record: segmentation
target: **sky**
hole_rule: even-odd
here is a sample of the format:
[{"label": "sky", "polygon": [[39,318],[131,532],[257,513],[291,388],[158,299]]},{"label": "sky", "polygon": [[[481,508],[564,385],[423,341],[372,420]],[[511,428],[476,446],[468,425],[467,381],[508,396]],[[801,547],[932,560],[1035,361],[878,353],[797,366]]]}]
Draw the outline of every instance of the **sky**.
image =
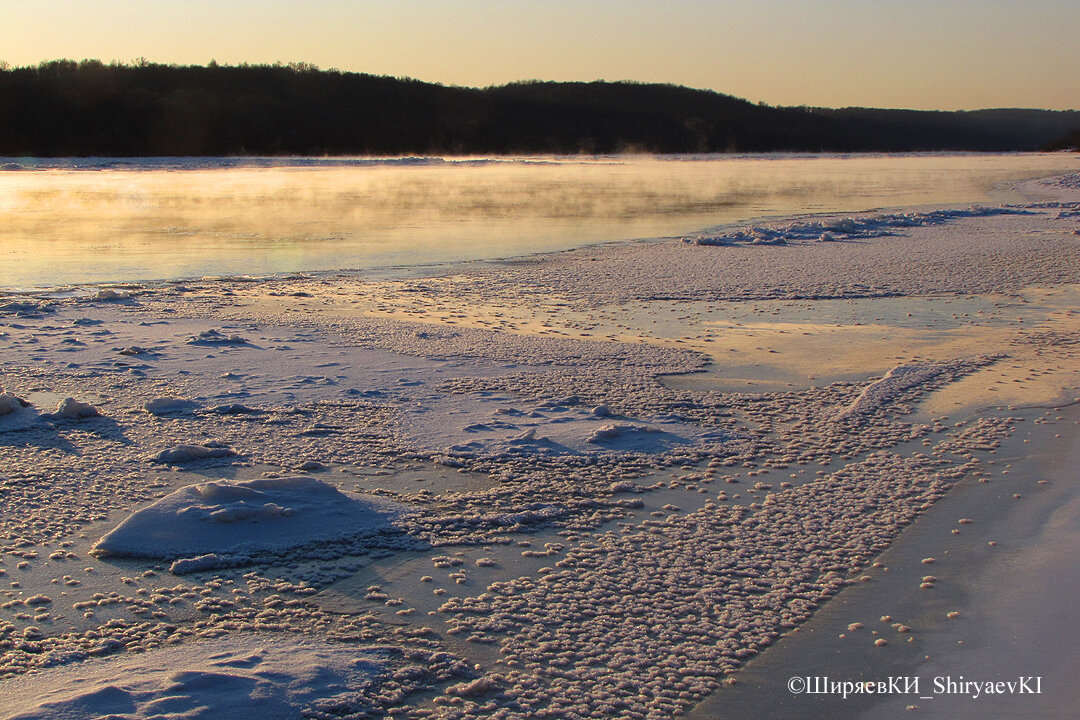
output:
[{"label": "sky", "polygon": [[306,62],[322,67],[477,87],[528,79],[663,82],[713,90],[772,105],[854,106],[949,110],[1000,107],[1080,109],[1080,1],[1061,0],[92,0],[0,0],[0,61],[19,67],[59,58],[130,62],[137,59],[176,64]]}]

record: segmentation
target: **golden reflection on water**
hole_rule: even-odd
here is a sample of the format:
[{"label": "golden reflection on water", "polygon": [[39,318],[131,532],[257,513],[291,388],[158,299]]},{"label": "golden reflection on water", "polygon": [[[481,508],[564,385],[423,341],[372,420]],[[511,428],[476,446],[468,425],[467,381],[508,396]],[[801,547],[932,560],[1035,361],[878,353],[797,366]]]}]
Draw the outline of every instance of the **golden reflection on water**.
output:
[{"label": "golden reflection on water", "polygon": [[502,257],[569,248],[597,242],[678,235],[712,225],[765,216],[985,200],[990,189],[1000,182],[1078,169],[1080,159],[1067,155],[969,155],[672,157],[631,157],[401,164],[334,167],[246,167],[179,169],[36,170],[0,172],[0,257],[5,267],[0,287],[36,287],[95,281],[131,281],[214,275],[410,265]]}]

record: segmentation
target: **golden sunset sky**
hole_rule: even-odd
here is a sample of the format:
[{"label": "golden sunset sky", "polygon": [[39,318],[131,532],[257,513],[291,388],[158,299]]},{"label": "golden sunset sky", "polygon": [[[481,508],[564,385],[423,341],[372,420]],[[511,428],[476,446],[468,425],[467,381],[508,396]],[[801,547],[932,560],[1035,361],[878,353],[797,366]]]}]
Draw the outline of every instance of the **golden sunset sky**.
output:
[{"label": "golden sunset sky", "polygon": [[395,0],[0,0],[0,60],[17,67],[59,58],[130,62],[137,58],[177,64],[305,62],[328,68],[470,86],[483,86],[525,79],[665,82],[710,89],[773,105],[860,106],[949,110],[994,107],[1080,108],[1080,2],[1071,0]]}]

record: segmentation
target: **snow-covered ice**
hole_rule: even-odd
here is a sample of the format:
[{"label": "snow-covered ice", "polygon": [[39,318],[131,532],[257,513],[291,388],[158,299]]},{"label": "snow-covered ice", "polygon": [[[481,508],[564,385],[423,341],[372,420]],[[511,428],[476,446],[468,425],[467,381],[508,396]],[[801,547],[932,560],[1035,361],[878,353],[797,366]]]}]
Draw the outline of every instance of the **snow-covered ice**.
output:
[{"label": "snow-covered ice", "polygon": [[385,658],[377,651],[360,651],[344,645],[307,641],[285,641],[271,635],[240,638],[229,637],[198,642],[179,647],[163,648],[121,659],[95,659],[75,668],[52,669],[18,682],[18,690],[5,695],[3,714],[9,720],[73,720],[77,718],[123,718],[131,720],[245,720],[254,714],[267,720],[290,720],[321,704],[328,707],[336,698],[348,700],[386,671]]},{"label": "snow-covered ice", "polygon": [[20,411],[29,405],[24,401],[11,394],[0,392],[0,415],[6,415]]},{"label": "snow-covered ice", "polygon": [[211,553],[240,554],[283,551],[294,547],[386,529],[406,511],[402,506],[382,499],[348,494],[314,477],[286,477],[236,482],[214,481],[184,487],[136,512],[102,537],[93,547],[93,552],[101,556],[164,558],[192,557]]},{"label": "snow-covered ice", "polygon": [[76,400],[77,399],[69,397],[61,400],[55,412],[50,415],[55,419],[81,419],[94,417],[98,417],[100,413],[97,408],[90,404]]},{"label": "snow-covered ice", "polygon": [[[1017,481],[994,455],[1025,416],[1065,434],[1072,427],[1030,404],[1056,408],[1063,388],[1080,386],[1080,242],[1075,234],[1080,202],[1057,198],[1013,207],[816,216],[743,229],[702,231],[703,245],[674,238],[590,248],[505,262],[442,267],[388,280],[349,272],[82,289],[50,298],[0,297],[0,499],[0,691],[17,717],[238,717],[240,712],[301,717],[667,717],[689,712],[743,666],[848,588],[886,577],[875,559],[958,483],[1010,499]],[[971,528],[997,528],[974,512],[975,522],[934,538],[936,597],[949,590],[951,562],[962,560]],[[708,385],[727,375],[771,384]],[[934,630],[913,624],[914,651]],[[1066,181],[1046,191],[1076,194]]]},{"label": "snow-covered ice", "polygon": [[147,412],[156,415],[160,415],[174,413],[188,413],[200,407],[200,403],[188,399],[172,397],[160,397],[147,402],[144,406]]},{"label": "snow-covered ice", "polygon": [[38,412],[29,402],[10,393],[4,392],[0,386],[0,432],[23,430],[34,426],[39,420]]},{"label": "snow-covered ice", "polygon": [[826,219],[802,219],[765,225],[755,225],[732,229],[722,227],[693,232],[682,237],[682,242],[700,245],[779,245],[795,242],[824,242],[883,237],[902,229],[939,225],[965,218],[999,215],[1020,215],[1032,212],[1023,208],[974,206],[968,209],[956,209],[916,212],[834,217]]},{"label": "snow-covered ice", "polygon": [[219,445],[202,445],[180,444],[170,448],[163,450],[152,456],[150,460],[158,463],[171,464],[234,456],[236,452],[230,448]]}]

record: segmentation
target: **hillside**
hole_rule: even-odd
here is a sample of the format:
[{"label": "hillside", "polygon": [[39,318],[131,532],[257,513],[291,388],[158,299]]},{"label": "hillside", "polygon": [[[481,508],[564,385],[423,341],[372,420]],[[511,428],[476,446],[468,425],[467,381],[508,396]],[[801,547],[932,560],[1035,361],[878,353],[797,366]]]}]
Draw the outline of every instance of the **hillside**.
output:
[{"label": "hillside", "polygon": [[315,69],[308,65],[236,66],[106,65],[96,61],[54,61],[34,67],[0,70],[0,156],[337,155],[667,152],[672,153],[799,151],[1038,150],[1080,125],[1080,111],[1002,110],[959,112],[769,107],[715,92],[670,85],[601,82],[583,83],[526,82],[482,89],[443,86],[414,80]]},{"label": "hillside", "polygon": [[1080,129],[1079,127],[1066,135],[1048,144],[1044,149],[1050,151],[1070,150],[1080,152]]}]

